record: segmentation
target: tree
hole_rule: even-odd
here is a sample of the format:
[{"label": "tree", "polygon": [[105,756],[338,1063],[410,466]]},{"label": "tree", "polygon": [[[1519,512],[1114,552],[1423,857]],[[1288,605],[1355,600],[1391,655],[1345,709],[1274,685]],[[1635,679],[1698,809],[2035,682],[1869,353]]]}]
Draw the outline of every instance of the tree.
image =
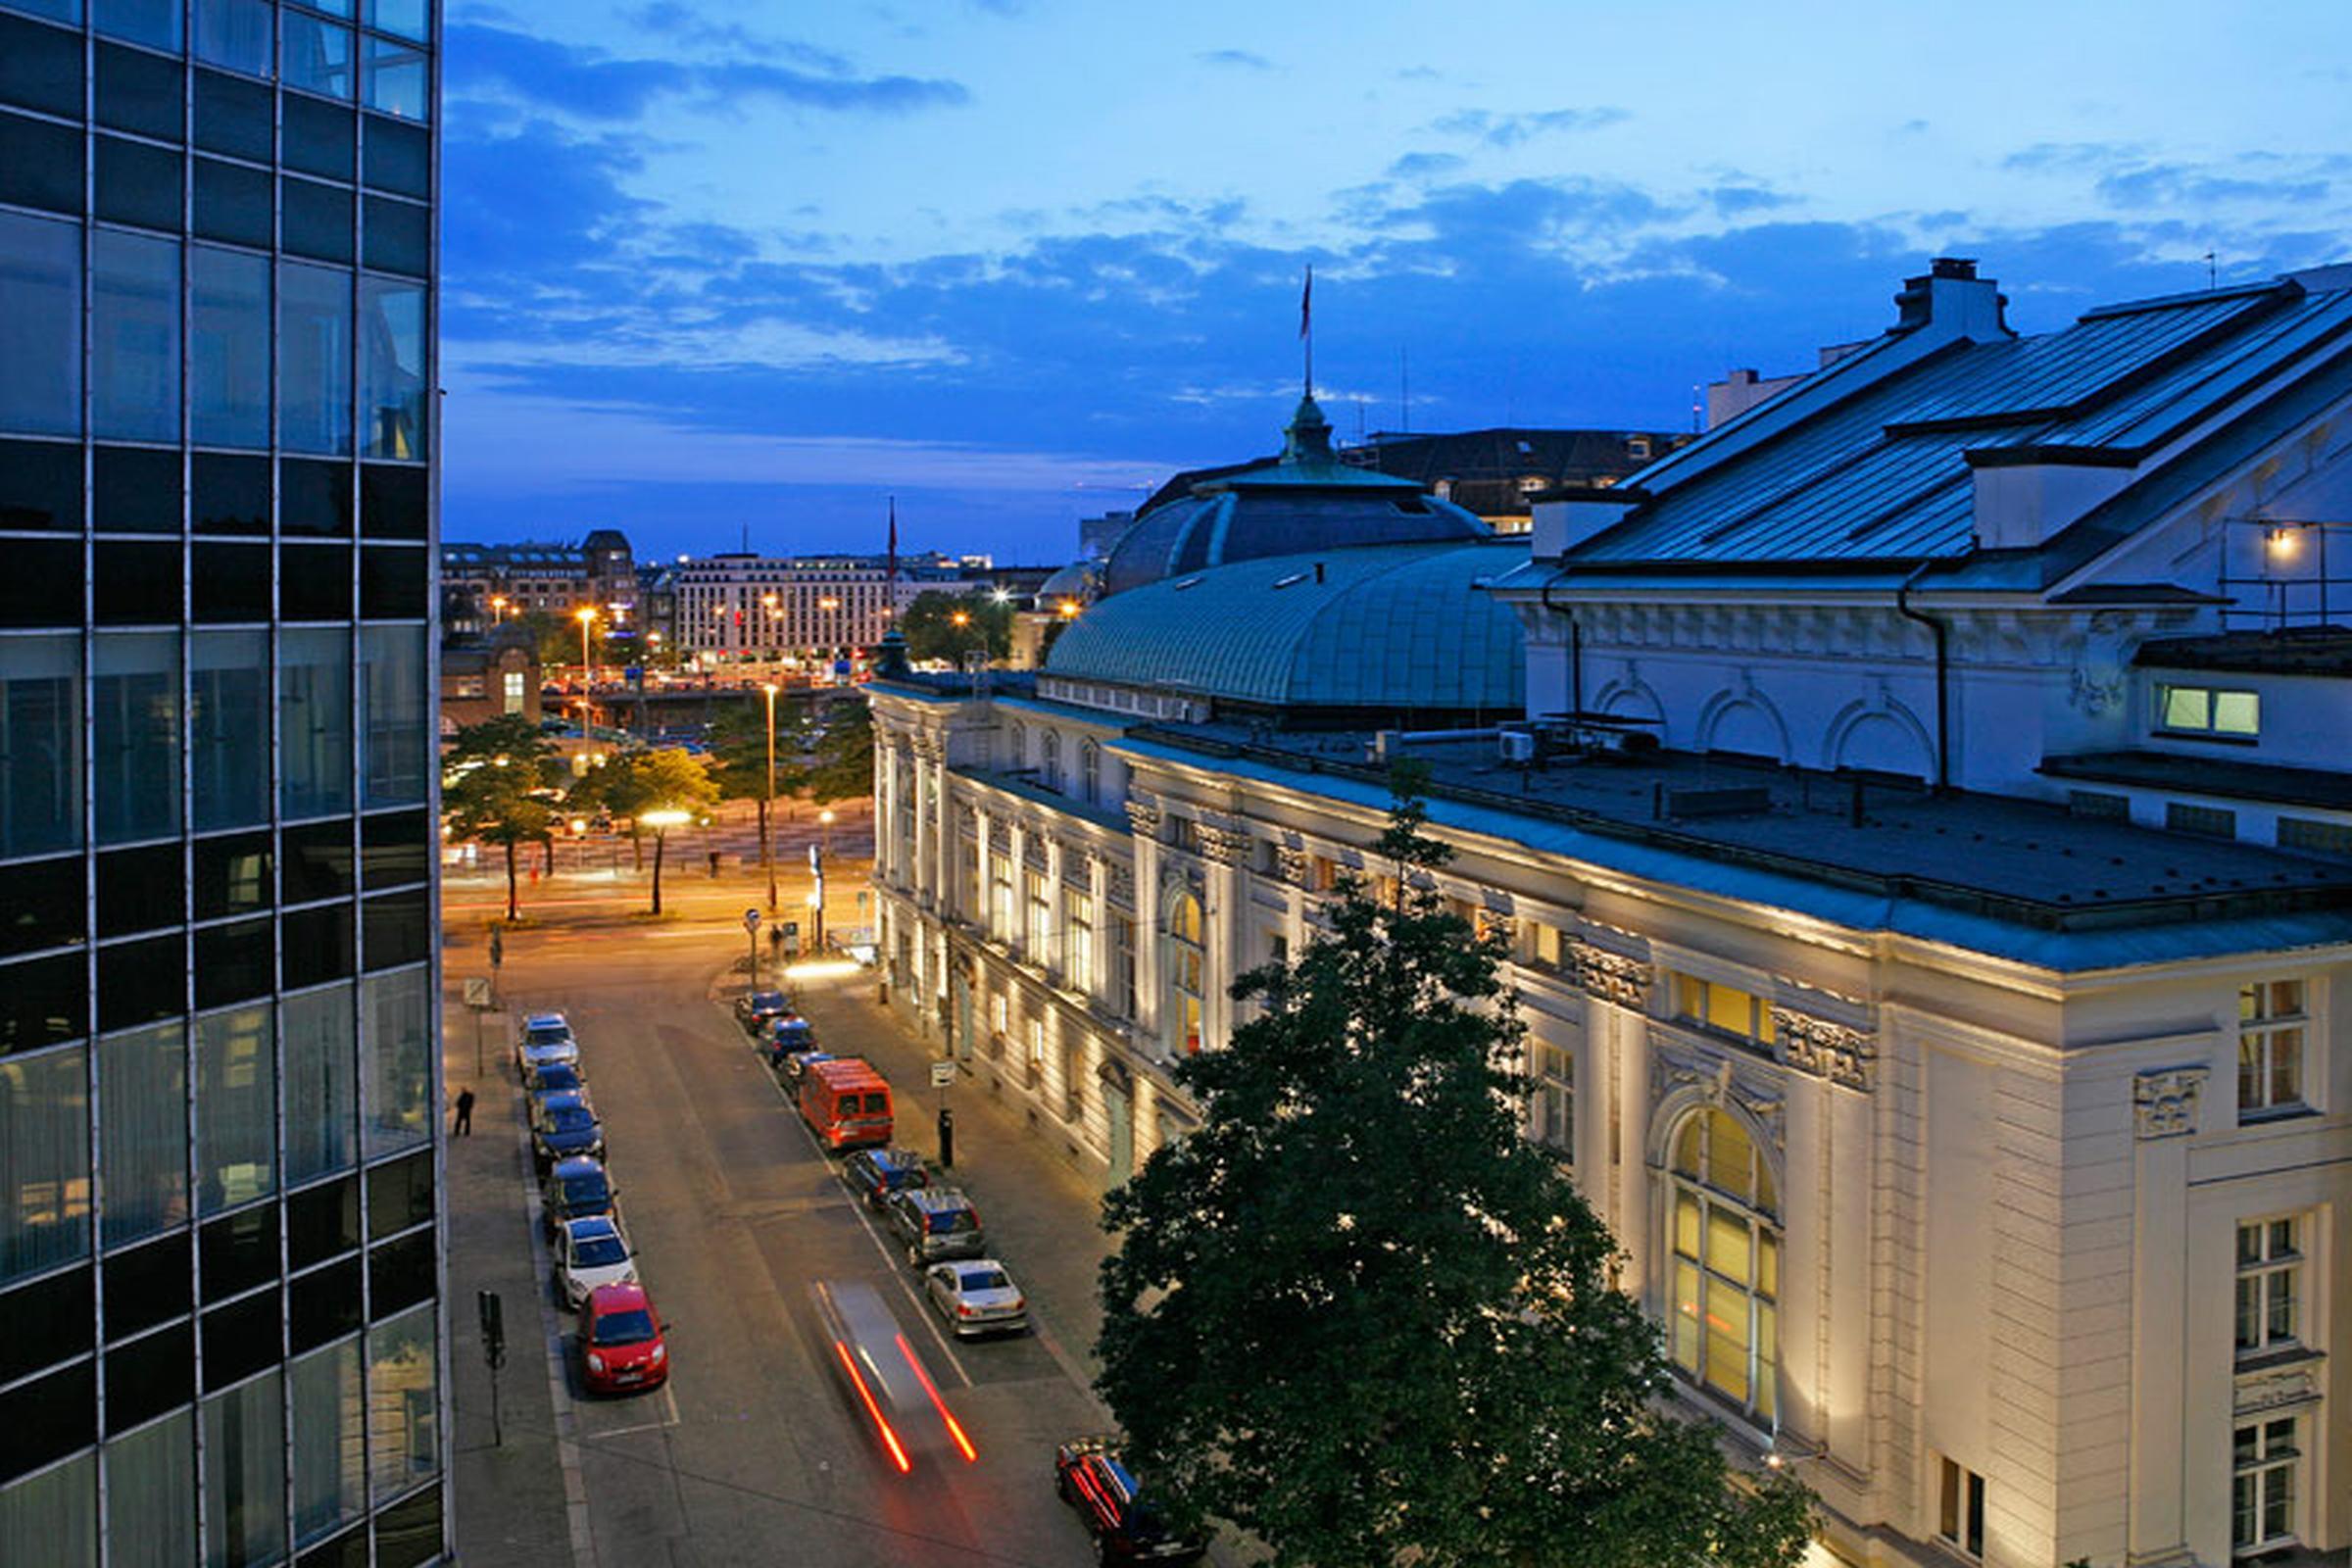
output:
[{"label": "tree", "polygon": [[444,758],[443,812],[452,836],[504,847],[508,889],[507,920],[518,918],[516,847],[523,844],[550,841],[555,819],[553,805],[541,794],[552,765],[560,766],[556,749],[535,724],[520,714],[504,714],[459,730]]},{"label": "tree", "polygon": [[871,797],[874,786],[874,746],[870,708],[862,693],[835,699],[821,709],[816,720],[824,727],[812,746],[813,761],[804,770],[795,771],[794,788],[803,789],[819,805],[838,800]]},{"label": "tree", "polygon": [[749,799],[756,802],[762,864],[771,864],[770,779],[772,755],[774,791],[778,794],[794,794],[799,780],[796,759],[800,744],[799,727],[789,711],[778,711],[771,755],[767,704],[764,694],[755,701],[727,705],[716,710],[709,728],[709,740],[716,784],[723,799]]},{"label": "tree", "polygon": [[909,659],[920,661],[941,661],[960,665],[966,653],[983,650],[991,661],[1004,659],[1009,652],[1014,613],[1009,599],[1000,602],[991,591],[958,597],[935,590],[919,594],[899,615],[898,626],[905,638]]},{"label": "tree", "polygon": [[1203,1108],[1200,1129],[1159,1151],[1103,1207],[1119,1248],[1102,1265],[1102,1391],[1127,1430],[1138,1463],[1188,1508],[1228,1521],[1271,1546],[1277,1565],[1572,1565],[1576,1568],[1774,1568],[1796,1561],[1808,1537],[1809,1494],[1777,1472],[1752,1482],[1732,1478],[1710,1428],[1660,1413],[1669,1375],[1656,1329],[1610,1281],[1615,1244],[1549,1156],[1520,1137],[1522,1025],[1498,974],[1501,938],[1479,936],[1431,891],[1427,874],[1451,853],[1422,833],[1425,812],[1406,777],[1378,849],[1396,878],[1385,895],[1349,881],[1297,963],[1243,975],[1232,994],[1263,1003],[1226,1050],[1190,1058],[1176,1072]]},{"label": "tree", "polygon": [[633,824],[653,826],[656,846],[651,892],[651,914],[662,913],[662,885],[667,828],[707,815],[719,797],[718,787],[701,759],[684,750],[674,748],[625,754],[607,764],[606,772],[617,767],[625,769],[624,793],[631,806]]}]

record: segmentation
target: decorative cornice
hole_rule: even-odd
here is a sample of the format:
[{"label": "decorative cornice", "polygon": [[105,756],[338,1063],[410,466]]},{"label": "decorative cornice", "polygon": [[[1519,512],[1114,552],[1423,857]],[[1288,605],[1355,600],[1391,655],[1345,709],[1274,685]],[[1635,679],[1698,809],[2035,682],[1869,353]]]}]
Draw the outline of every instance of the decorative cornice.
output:
[{"label": "decorative cornice", "polygon": [[1650,1032],[1650,1105],[1654,1107],[1677,1090],[1695,1086],[1712,1105],[1738,1107],[1765,1131],[1776,1152],[1785,1149],[1785,1100],[1775,1086],[1759,1085],[1742,1077],[1735,1060],[1728,1054],[1703,1045],[1694,1048],[1653,1026]]},{"label": "decorative cornice", "polygon": [[1051,858],[1047,842],[1037,830],[1032,828],[1024,833],[1022,858],[1025,869],[1047,872],[1051,867]]},{"label": "decorative cornice", "polygon": [[1647,991],[1654,975],[1650,964],[1594,946],[1579,937],[1573,942],[1571,961],[1575,983],[1589,994],[1603,1001],[1637,1010],[1645,1010]]},{"label": "decorative cornice", "polygon": [[2136,1138],[2143,1141],[2194,1135],[2197,1131],[2201,1098],[2210,1070],[2205,1066],[2188,1066],[2139,1072],[2133,1080],[2133,1105]]},{"label": "decorative cornice", "polygon": [[988,822],[988,842],[992,854],[1009,855],[1011,840],[1010,827],[1006,820],[1001,817],[991,817]]},{"label": "decorative cornice", "polygon": [[945,760],[946,748],[944,737],[934,732],[925,730],[913,732],[910,746],[917,759],[927,761],[939,762]]},{"label": "decorative cornice", "polygon": [[1238,866],[1246,864],[1250,852],[1251,837],[1246,832],[1203,824],[1200,829],[1200,854],[1207,859],[1220,864]]},{"label": "decorative cornice", "polygon": [[2317,1374],[2323,1364],[2315,1358],[2292,1366],[2267,1370],[2241,1377],[2236,1381],[2233,1392],[2233,1414],[2240,1417],[2314,1402],[2322,1396]]},{"label": "decorative cornice", "polygon": [[1136,906],[1134,873],[1131,866],[1119,860],[1107,861],[1106,898],[1111,905],[1132,914]]},{"label": "decorative cornice", "polygon": [[1772,1009],[1778,1059],[1797,1070],[1863,1093],[1871,1093],[1875,1076],[1876,1042],[1870,1033],[1809,1014],[1775,1005]]},{"label": "decorative cornice", "polygon": [[1311,874],[1312,855],[1304,849],[1280,848],[1276,853],[1281,881],[1302,888],[1307,886]]},{"label": "decorative cornice", "polygon": [[1164,814],[1156,802],[1131,797],[1125,804],[1125,809],[1132,831],[1136,837],[1157,840]]}]

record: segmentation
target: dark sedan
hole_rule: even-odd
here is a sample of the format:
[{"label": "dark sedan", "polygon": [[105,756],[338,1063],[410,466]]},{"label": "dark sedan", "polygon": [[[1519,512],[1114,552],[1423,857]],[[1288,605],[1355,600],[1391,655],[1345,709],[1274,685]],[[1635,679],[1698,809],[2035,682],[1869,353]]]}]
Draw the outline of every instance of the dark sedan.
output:
[{"label": "dark sedan", "polygon": [[573,1156],[558,1160],[541,1185],[543,1225],[550,1238],[557,1236],[565,1220],[615,1213],[617,1194],[602,1161],[586,1156]]},{"label": "dark sedan", "polygon": [[1205,1540],[1173,1532],[1152,1504],[1144,1498],[1137,1479],[1126,1467],[1115,1439],[1090,1436],[1061,1444],[1055,1453],[1055,1480],[1060,1496],[1074,1508],[1095,1540],[1099,1560],[1105,1563],[1183,1563],[1197,1561],[1206,1552]]},{"label": "dark sedan", "polygon": [[782,1016],[790,1010],[789,1000],[782,991],[751,991],[734,1002],[734,1015],[747,1034],[758,1037],[769,1020]]},{"label": "dark sedan", "polygon": [[577,1154],[602,1158],[606,1148],[601,1123],[583,1091],[569,1090],[535,1097],[531,1122],[534,1158],[542,1171],[564,1158]]}]

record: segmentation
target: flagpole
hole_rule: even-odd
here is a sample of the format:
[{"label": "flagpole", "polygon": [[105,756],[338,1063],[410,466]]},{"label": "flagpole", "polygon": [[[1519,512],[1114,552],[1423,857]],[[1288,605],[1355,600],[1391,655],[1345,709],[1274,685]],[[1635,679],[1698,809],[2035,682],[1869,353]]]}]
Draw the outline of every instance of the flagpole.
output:
[{"label": "flagpole", "polygon": [[1312,398],[1312,356],[1311,312],[1312,268],[1310,261],[1305,267],[1301,297],[1300,335],[1303,347],[1303,377],[1302,392],[1305,397]]}]

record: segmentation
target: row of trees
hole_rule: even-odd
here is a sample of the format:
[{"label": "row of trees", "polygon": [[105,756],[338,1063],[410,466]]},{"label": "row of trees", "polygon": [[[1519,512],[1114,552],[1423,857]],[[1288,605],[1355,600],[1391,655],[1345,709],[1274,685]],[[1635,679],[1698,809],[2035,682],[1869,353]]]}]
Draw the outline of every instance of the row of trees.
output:
[{"label": "row of trees", "polygon": [[1104,1202],[1104,1225],[1119,1241],[1102,1270],[1101,1390],[1129,1435],[1135,1459],[1179,1511],[1227,1521],[1268,1548],[1274,1565],[1536,1568],[1787,1568],[1804,1552],[1811,1495],[1783,1472],[1732,1473],[1712,1428],[1665,1413],[1670,1374],[1656,1327],[1614,1282],[1615,1242],[1551,1156],[1521,1137],[1523,1027],[1501,974],[1502,945],[1446,908],[1427,875],[1451,853],[1426,834],[1415,779],[1405,778],[1379,850],[1395,876],[1387,899],[1361,881],[1343,884],[1322,933],[1297,958],[1243,975],[1232,992],[1260,1005],[1225,1050],[1187,1058],[1175,1072],[1203,1114],[1199,1130],[1162,1148]]},{"label": "row of trees", "polygon": [[[622,751],[575,777],[556,746],[539,727],[520,714],[506,714],[459,730],[444,755],[443,810],[451,837],[499,847],[504,853],[510,921],[519,914],[518,855],[529,845],[551,849],[562,821],[573,815],[602,813],[627,821],[637,862],[643,864],[643,837],[650,826],[655,841],[652,912],[660,914],[666,830],[678,813],[703,819],[721,799],[757,800],[762,847],[768,845],[768,739],[764,699],[729,706],[712,724],[712,748],[708,759],[678,748]],[[871,718],[862,696],[831,701],[820,716],[788,715],[776,738],[774,783],[778,797],[807,797],[820,804],[870,795],[872,786]]]}]

